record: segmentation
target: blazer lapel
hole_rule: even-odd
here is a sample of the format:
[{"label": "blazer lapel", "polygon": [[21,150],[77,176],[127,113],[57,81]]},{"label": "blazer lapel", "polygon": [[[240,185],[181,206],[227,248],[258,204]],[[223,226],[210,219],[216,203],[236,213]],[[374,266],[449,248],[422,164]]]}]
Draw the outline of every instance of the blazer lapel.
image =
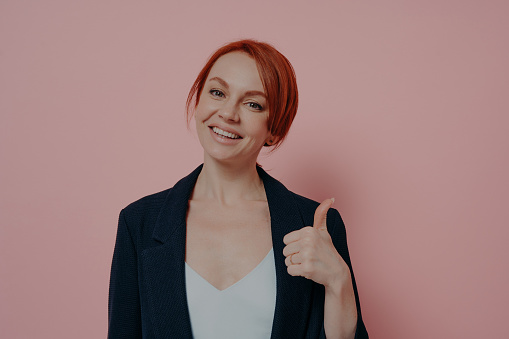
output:
[{"label": "blazer lapel", "polygon": [[145,279],[141,282],[146,292],[155,333],[157,338],[192,338],[192,334],[186,294],[185,277],[186,216],[189,199],[202,166],[198,166],[191,174],[177,182],[168,195],[157,219],[153,234],[153,238],[162,243],[161,245],[146,249],[141,254],[143,274]]},{"label": "blazer lapel", "polygon": [[277,288],[276,305],[271,337],[272,339],[281,338],[297,338],[302,337],[307,331],[306,325],[310,314],[311,296],[312,282],[302,277],[293,277],[288,274],[283,253],[284,244],[283,237],[290,232],[300,229],[305,226],[299,209],[294,200],[292,195],[288,189],[278,181],[270,176],[263,169],[258,168],[259,174],[263,181],[269,206],[271,221],[272,237],[275,260]]}]

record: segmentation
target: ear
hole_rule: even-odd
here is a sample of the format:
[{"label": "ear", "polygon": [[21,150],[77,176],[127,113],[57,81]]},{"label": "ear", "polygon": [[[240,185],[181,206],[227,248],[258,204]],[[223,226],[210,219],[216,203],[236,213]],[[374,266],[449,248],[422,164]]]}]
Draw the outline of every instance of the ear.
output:
[{"label": "ear", "polygon": [[278,142],[279,138],[279,137],[271,135],[270,134],[268,138],[267,138],[265,143],[264,146],[272,146]]}]

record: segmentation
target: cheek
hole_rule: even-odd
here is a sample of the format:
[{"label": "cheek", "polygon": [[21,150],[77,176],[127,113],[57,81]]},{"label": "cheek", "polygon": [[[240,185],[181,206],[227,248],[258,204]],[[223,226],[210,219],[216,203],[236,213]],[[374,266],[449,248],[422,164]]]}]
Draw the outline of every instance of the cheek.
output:
[{"label": "cheek", "polygon": [[250,122],[250,125],[253,126],[253,132],[260,138],[266,138],[269,134],[268,128],[267,119],[257,119],[255,120]]},{"label": "cheek", "polygon": [[203,102],[204,101],[200,101],[200,103],[196,106],[195,111],[195,119],[197,123],[206,119],[207,117],[207,111],[206,107]]},{"label": "cheek", "polygon": [[204,121],[208,119],[216,112],[220,109],[220,102],[211,99],[205,96],[201,98],[198,104],[195,109],[195,117],[197,121]]}]

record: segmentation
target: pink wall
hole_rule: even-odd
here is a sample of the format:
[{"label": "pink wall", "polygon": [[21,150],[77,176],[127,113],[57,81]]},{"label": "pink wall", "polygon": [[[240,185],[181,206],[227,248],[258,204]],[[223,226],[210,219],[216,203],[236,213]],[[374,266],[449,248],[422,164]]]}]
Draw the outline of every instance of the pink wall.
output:
[{"label": "pink wall", "polygon": [[294,64],[300,84],[300,109],[291,134],[283,148],[260,162],[292,190],[318,200],[334,195],[345,220],[366,323],[373,338],[501,338],[506,336],[509,274],[507,267],[509,167],[507,152],[509,144],[507,10],[507,1],[270,1],[266,0],[242,4],[238,1],[81,1],[52,0],[38,1],[3,1],[0,5],[0,215],[0,326],[2,338],[102,338],[106,333],[108,280],[118,213],[123,206],[144,195],[165,189],[200,163],[201,150],[196,137],[186,130],[183,110],[187,91],[207,56],[222,43],[244,36],[273,42]]}]

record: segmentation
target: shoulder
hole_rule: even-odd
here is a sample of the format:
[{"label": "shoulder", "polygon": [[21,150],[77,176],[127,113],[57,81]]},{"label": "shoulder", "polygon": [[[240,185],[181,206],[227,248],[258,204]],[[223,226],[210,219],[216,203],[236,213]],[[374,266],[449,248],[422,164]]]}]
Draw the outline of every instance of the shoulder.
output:
[{"label": "shoulder", "polygon": [[119,222],[125,223],[133,235],[142,238],[152,238],[153,232],[156,228],[158,224],[161,225],[167,224],[172,219],[178,219],[185,218],[185,211],[187,207],[187,202],[196,181],[196,179],[201,170],[202,166],[200,165],[192,172],[185,177],[176,182],[174,186],[168,189],[152,194],[143,197],[127,205],[120,213],[120,217]]},{"label": "shoulder", "polygon": [[139,218],[151,214],[158,213],[169,193],[171,192],[172,188],[170,188],[165,190],[145,196],[129,204],[123,208],[121,213],[127,218]]},{"label": "shoulder", "polygon": [[[267,194],[273,196],[275,201],[287,200],[291,200],[293,206],[297,207],[301,215],[303,221],[305,225],[313,225],[314,215],[316,208],[321,204],[317,201],[313,200],[291,191],[287,188],[278,180],[271,176],[261,168],[257,167],[258,171],[262,179],[263,179]],[[341,229],[344,234],[344,227],[342,219],[338,211],[334,208],[330,208],[327,214],[327,224],[330,232],[335,232],[337,228]],[[291,205],[285,205],[288,207]]]},{"label": "shoulder", "polygon": [[137,244],[139,239],[151,239],[155,224],[162,208],[169,194],[173,188],[170,188],[163,191],[145,196],[129,204],[121,210],[119,217],[119,225],[124,224],[133,239]]},{"label": "shoulder", "polygon": [[[292,197],[301,212],[306,225],[312,225],[314,220],[314,214],[316,209],[320,204],[320,202],[311,199],[295,193],[291,191],[288,191]],[[340,214],[338,210],[334,208],[330,208],[327,214],[327,223],[329,230],[329,232],[333,231],[337,231],[336,228],[344,228],[343,222]]]},{"label": "shoulder", "polygon": [[310,214],[314,215],[314,211],[315,211],[319,204],[320,203],[316,201],[298,194],[291,191],[288,191],[289,193],[292,197],[294,201],[301,211],[306,214]]},{"label": "shoulder", "polygon": [[131,203],[124,208],[123,211],[126,215],[128,214],[134,216],[142,214],[158,213],[160,209],[167,201],[170,195],[177,199],[186,197],[190,194],[203,165],[200,165],[186,176],[175,183],[173,187],[166,189],[162,191],[145,196]]}]

